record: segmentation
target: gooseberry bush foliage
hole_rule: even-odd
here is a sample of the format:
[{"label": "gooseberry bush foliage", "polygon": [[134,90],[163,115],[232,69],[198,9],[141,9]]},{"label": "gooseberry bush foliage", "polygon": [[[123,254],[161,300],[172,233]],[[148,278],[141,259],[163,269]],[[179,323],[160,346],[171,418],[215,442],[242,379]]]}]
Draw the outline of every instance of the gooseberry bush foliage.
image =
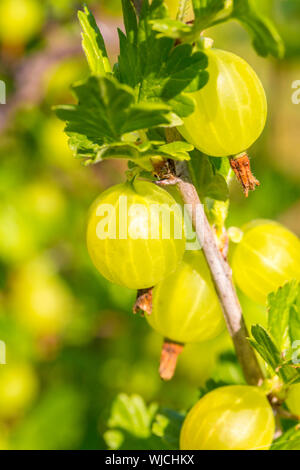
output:
[{"label": "gooseberry bush foliage", "polygon": [[[210,381],[200,392],[199,402],[186,414],[159,408],[156,404],[146,405],[140,396],[119,395],[113,405],[105,438],[108,448],[190,449],[299,449],[300,371],[297,353],[300,339],[300,243],[297,237],[278,223],[266,220],[253,221],[241,229],[226,230],[225,224],[229,208],[229,184],[235,172],[246,194],[260,184],[251,173],[247,151],[262,133],[267,117],[267,101],[261,81],[247,62],[230,52],[215,48],[208,36],[210,27],[235,19],[249,32],[254,49],[260,56],[282,58],[285,47],[270,20],[262,15],[252,0],[162,0],[144,1],[122,0],[124,29],[118,31],[120,47],[118,62],[112,66],[101,33],[91,12],[86,8],[78,13],[82,29],[82,44],[91,72],[89,78],[72,86],[77,104],[59,106],[56,110],[58,117],[67,123],[65,129],[75,156],[82,159],[85,165],[96,164],[107,159],[124,159],[128,161],[127,182],[108,189],[95,201],[90,210],[87,232],[88,251],[96,268],[109,281],[138,291],[134,312],[143,312],[150,326],[165,338],[161,357],[160,376],[167,381],[174,375],[177,357],[185,344],[215,338],[226,328],[223,313],[234,342],[237,332],[240,340],[234,343],[245,377],[235,384]],[[253,325],[249,334],[240,317],[238,331],[234,331],[232,313],[225,301],[223,278],[231,281],[231,268],[236,286],[257,304],[268,305],[267,326]],[[164,226],[155,218],[156,238],[148,237],[148,226],[144,216],[148,214],[154,203],[176,224],[184,221],[181,237],[175,236],[175,228],[168,238],[163,236]],[[201,248],[201,230],[193,218],[188,222],[182,213],[172,209],[174,204],[180,207],[188,201],[191,188],[195,203],[203,203],[203,236],[212,241]],[[103,206],[113,208],[106,221],[111,237],[99,233]],[[198,240],[197,248],[185,250],[191,222]],[[124,211],[120,210],[121,198],[127,196],[125,237],[120,235]],[[221,275],[215,273],[215,264],[211,256],[211,245],[221,267]],[[228,284],[233,293],[233,307],[239,308],[233,285]],[[142,214],[132,210],[137,203],[143,209]]]}]

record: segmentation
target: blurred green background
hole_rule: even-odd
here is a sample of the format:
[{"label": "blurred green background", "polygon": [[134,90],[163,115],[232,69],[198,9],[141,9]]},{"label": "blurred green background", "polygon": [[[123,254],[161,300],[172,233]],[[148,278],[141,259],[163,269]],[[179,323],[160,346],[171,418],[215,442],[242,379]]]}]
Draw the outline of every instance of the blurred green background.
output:
[{"label": "blurred green background", "polygon": [[[157,402],[162,407],[184,410],[193,404],[207,379],[230,383],[241,383],[242,379],[227,333],[207,344],[187,346],[180,359],[175,378],[169,383],[163,383],[157,375],[162,338],[150,330],[144,319],[130,313],[136,293],[110,284],[97,273],[90,262],[85,245],[85,227],[88,208],[97,195],[108,186],[124,180],[125,165],[117,160],[86,168],[72,158],[61,122],[57,120],[52,110],[53,105],[73,102],[69,88],[71,83],[86,76],[88,71],[81,49],[77,10],[82,5],[74,0],[0,0],[0,77],[7,85],[7,103],[0,106],[0,340],[6,343],[6,365],[0,365],[0,449],[106,449],[115,436],[105,434],[113,401],[120,392],[141,395],[146,402]],[[227,49],[242,56],[255,68],[265,87],[269,104],[268,124],[263,135],[251,150],[252,164],[255,175],[262,183],[261,187],[246,200],[237,184],[233,183],[231,189],[231,204],[228,226],[237,226],[259,217],[276,219],[300,235],[300,105],[292,103],[293,83],[300,78],[300,0],[255,0],[260,9],[269,14],[276,24],[286,43],[286,57],[282,61],[258,58],[252,48],[248,35],[238,24],[232,23],[216,27],[207,33],[214,38],[216,47]],[[97,18],[112,58],[118,53],[116,27],[122,27],[120,0],[85,1]],[[266,321],[266,311],[241,297],[248,323]]]}]

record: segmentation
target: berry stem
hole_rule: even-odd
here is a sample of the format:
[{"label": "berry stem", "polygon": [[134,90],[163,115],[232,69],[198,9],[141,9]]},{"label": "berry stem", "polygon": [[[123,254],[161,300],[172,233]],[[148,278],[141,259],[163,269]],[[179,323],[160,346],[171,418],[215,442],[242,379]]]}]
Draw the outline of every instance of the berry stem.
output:
[{"label": "berry stem", "polygon": [[263,379],[263,375],[254,352],[248,340],[249,335],[242,314],[242,310],[233,284],[230,267],[223,257],[219,250],[211,227],[209,223],[197,192],[190,180],[187,166],[185,162],[180,162],[176,164],[176,172],[178,180],[177,186],[184,202],[190,210],[190,216],[199,241],[201,245],[213,279],[215,286],[223,311],[227,325],[228,330],[232,338],[236,350],[237,356],[241,365],[246,379],[249,384],[256,385],[260,384]]},{"label": "berry stem", "polygon": [[[242,311],[232,279],[232,273],[229,265],[218,248],[213,230],[209,223],[195,186],[192,184],[187,162],[175,162],[175,175],[177,186],[183,201],[187,208],[197,237],[206,259],[224,315],[228,330],[233,341],[237,356],[243,370],[246,381],[252,385],[261,385],[264,379],[264,376],[260,367],[255,353],[248,340],[249,334],[242,313]],[[181,139],[177,130],[173,128],[166,128],[166,138],[169,143]]]},{"label": "berry stem", "polygon": [[183,344],[176,343],[165,339],[162,349],[160,363],[159,373],[161,378],[166,381],[171,380],[175,372],[177,361],[179,355],[182,351],[184,346]]}]

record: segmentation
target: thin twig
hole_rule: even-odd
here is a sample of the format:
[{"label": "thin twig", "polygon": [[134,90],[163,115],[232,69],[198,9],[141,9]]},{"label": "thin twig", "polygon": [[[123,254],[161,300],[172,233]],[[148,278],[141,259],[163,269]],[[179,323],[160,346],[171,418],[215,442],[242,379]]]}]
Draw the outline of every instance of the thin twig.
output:
[{"label": "thin twig", "polygon": [[210,270],[225,318],[229,332],[232,338],[238,358],[244,373],[246,379],[249,384],[256,385],[260,384],[264,377],[255,354],[248,340],[249,335],[242,314],[242,310],[232,281],[231,270],[229,266],[222,256],[217,246],[215,238],[196,190],[191,181],[187,165],[185,162],[176,162],[176,168],[177,186],[189,213],[198,239],[203,249],[204,254]]}]

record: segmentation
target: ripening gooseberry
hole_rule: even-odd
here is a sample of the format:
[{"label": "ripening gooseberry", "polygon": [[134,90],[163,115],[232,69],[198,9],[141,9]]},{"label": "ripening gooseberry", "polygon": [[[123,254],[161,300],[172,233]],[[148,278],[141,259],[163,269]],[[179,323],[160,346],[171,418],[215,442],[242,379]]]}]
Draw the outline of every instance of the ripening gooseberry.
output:
[{"label": "ripening gooseberry", "polygon": [[136,180],[114,186],[103,192],[91,207],[87,230],[87,245],[90,256],[95,266],[104,277],[110,281],[134,289],[141,289],[151,287],[155,285],[175,270],[182,258],[185,248],[184,224],[181,210],[174,200],[167,192],[150,182],[141,181]]},{"label": "ripening gooseberry", "polygon": [[195,101],[195,111],[189,116],[183,119],[184,125],[177,128],[184,138],[205,154],[218,157],[235,155],[245,151],[256,141],[264,129],[267,113],[267,104],[264,89],[257,75],[247,62],[233,53],[208,47],[204,50],[208,58],[208,65],[209,81],[202,89],[187,96],[192,96]]},{"label": "ripening gooseberry", "polygon": [[289,388],[287,396],[286,403],[290,411],[294,414],[300,417],[300,383],[293,385]]},{"label": "ripening gooseberry", "polygon": [[182,262],[174,272],[153,288],[152,299],[152,313],[145,316],[151,327],[165,338],[162,350],[159,373],[162,379],[169,380],[173,377],[178,356],[182,351],[184,343],[197,343],[209,340],[219,335],[225,326],[223,315],[210,275],[203,253],[199,251],[193,252],[186,252]]},{"label": "ripening gooseberry", "polygon": [[246,295],[254,301],[261,304],[265,304],[268,294],[276,290],[286,282],[295,279],[300,280],[300,241],[293,233],[278,223],[266,220],[257,220],[244,227],[244,234],[242,239],[235,249],[232,259],[232,266],[235,282],[242,291]]},{"label": "ripening gooseberry", "polygon": [[176,271],[162,281],[153,289],[152,302],[152,315],[146,315],[146,319],[153,329],[169,340],[180,343],[192,343],[205,341],[213,338],[222,332],[225,326],[223,314],[211,278],[204,256],[202,251],[190,251],[185,254],[182,263],[177,267]]},{"label": "ripening gooseberry", "polygon": [[267,399],[261,390],[255,386],[235,385],[222,387],[212,391],[199,400],[197,404],[188,412],[182,427],[180,437],[180,450],[267,450],[272,442],[275,429],[275,423],[272,409]]}]

